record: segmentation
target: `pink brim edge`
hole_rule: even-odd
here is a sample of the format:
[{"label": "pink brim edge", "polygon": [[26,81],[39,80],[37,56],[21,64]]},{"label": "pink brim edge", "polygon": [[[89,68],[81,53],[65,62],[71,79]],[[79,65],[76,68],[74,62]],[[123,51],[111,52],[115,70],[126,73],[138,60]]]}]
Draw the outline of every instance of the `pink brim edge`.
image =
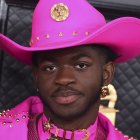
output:
[{"label": "pink brim edge", "polygon": [[65,48],[82,45],[87,44],[100,44],[105,45],[112,49],[116,53],[121,55],[115,62],[115,63],[119,63],[124,62],[130,59],[139,55],[140,53],[140,38],[139,40],[140,32],[140,19],[135,18],[131,17],[124,17],[112,21],[107,24],[95,32],[84,38],[80,40],[73,42],[63,42],[56,46],[54,41],[54,43],[52,44],[48,44],[52,47],[46,48],[44,47],[46,46],[42,46],[38,48],[33,48],[22,46],[13,41],[5,36],[1,34],[0,35],[0,48],[4,49],[5,51],[18,60],[26,64],[32,65],[32,52],[38,51],[51,50]]}]

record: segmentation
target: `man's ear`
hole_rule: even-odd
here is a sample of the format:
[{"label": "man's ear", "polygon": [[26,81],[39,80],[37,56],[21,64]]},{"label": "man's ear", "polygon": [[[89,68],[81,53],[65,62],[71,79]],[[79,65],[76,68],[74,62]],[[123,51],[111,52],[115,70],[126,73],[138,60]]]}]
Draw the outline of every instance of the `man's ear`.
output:
[{"label": "man's ear", "polygon": [[115,64],[113,62],[110,62],[106,63],[103,67],[103,85],[107,85],[110,84],[114,76],[115,70]]}]

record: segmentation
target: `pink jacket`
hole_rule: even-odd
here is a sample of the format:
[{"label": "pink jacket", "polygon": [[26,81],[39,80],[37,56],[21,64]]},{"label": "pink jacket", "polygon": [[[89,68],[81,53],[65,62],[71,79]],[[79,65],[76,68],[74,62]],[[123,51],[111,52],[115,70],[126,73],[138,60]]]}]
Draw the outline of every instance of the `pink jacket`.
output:
[{"label": "pink jacket", "polygon": [[[4,112],[0,114],[0,139],[3,140],[28,140],[28,124],[30,116],[31,115],[36,115],[43,112],[43,105],[41,101],[38,97],[34,96],[32,97],[30,97],[20,104],[18,105],[14,108],[9,111],[10,110],[4,111]],[[105,127],[107,132],[107,136],[106,140],[129,140],[129,138],[128,137],[123,135],[120,131],[116,130],[109,120],[104,116],[101,114],[99,114],[98,117],[100,120],[101,124]],[[93,138],[89,138],[89,140],[93,140]],[[44,140],[46,139],[42,139],[40,140]]]}]

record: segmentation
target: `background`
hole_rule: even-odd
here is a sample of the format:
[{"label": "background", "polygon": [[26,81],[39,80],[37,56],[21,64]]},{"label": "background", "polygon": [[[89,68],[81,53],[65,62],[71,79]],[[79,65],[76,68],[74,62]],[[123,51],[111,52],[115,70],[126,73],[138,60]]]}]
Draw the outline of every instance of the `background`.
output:
[{"label": "background", "polygon": [[[130,136],[133,136],[140,140],[140,57],[138,57],[130,61],[117,66],[117,69],[113,83],[118,93],[118,100],[115,108],[121,111],[117,114],[116,123],[116,127],[120,129],[124,133]],[[28,97],[37,93],[33,85],[33,81],[31,71],[29,67],[22,64],[2,51],[0,49],[0,111],[13,107]],[[31,19],[33,10],[38,0],[0,0],[0,32],[6,35],[18,43],[23,45],[28,46],[30,38],[31,26]],[[109,21],[119,17],[126,16],[131,16],[140,17],[140,0],[116,0],[115,2],[112,0],[89,0],[90,3],[95,6],[98,10],[102,12],[107,19]]]}]

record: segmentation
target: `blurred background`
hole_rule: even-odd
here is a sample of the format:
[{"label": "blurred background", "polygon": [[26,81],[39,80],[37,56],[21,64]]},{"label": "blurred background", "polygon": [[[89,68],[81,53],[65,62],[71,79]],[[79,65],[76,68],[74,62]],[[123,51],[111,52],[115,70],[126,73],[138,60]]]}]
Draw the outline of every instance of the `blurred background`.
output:
[{"label": "blurred background", "polygon": [[[117,69],[113,83],[112,83],[116,89],[118,98],[114,108],[120,111],[116,115],[115,126],[119,129],[124,133],[130,136],[133,136],[139,140],[140,140],[140,57],[136,57],[138,58],[132,60],[127,63],[124,63],[117,66]],[[33,81],[30,67],[22,64],[2,51],[0,49],[0,111],[3,111],[4,109],[8,109],[13,107],[28,97],[37,93],[33,85]],[[0,0],[0,32],[6,35],[21,45],[28,46],[30,40],[31,28],[31,23],[32,13],[35,6],[38,1],[36,0]],[[90,3],[103,13],[106,18],[108,22],[116,18],[127,16],[132,16],[140,18],[140,0],[89,0]],[[104,103],[104,105],[108,106],[108,102]]]}]

